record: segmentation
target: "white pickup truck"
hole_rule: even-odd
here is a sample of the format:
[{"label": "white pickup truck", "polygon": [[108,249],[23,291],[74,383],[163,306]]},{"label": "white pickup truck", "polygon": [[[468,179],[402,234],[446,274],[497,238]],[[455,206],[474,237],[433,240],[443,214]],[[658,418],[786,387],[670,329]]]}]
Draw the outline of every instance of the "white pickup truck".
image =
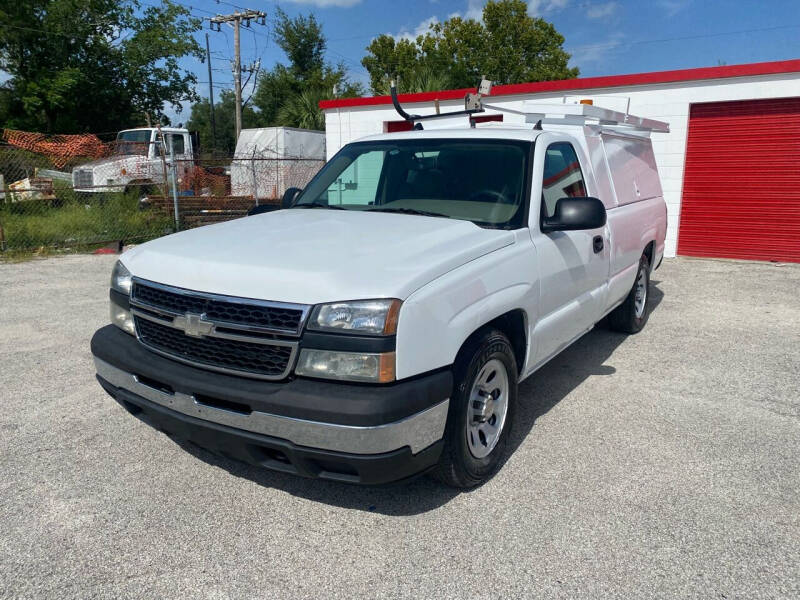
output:
[{"label": "white pickup truck", "polygon": [[97,331],[91,342],[99,384],[125,408],[162,430],[223,455],[257,465],[301,475],[357,483],[385,483],[429,472],[457,488],[475,486],[492,476],[502,461],[514,422],[518,384],[607,316],[613,329],[635,334],[648,322],[649,276],[663,257],[667,216],[650,140],[650,131],[668,131],[668,125],[587,105],[526,106],[521,124],[471,127],[468,115],[461,126],[437,127],[435,119],[423,120],[426,129],[371,137],[344,146],[302,191],[287,191],[285,209],[166,236],[123,253],[111,276],[111,324]]}]

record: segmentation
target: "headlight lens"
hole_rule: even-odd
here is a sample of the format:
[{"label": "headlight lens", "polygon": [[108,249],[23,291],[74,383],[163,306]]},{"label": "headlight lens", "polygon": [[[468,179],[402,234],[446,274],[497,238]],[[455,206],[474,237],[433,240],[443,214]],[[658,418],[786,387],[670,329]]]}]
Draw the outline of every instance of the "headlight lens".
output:
[{"label": "headlight lens", "polygon": [[307,349],[302,349],[295,371],[297,375],[330,379],[378,383],[387,383],[395,380],[395,353],[360,353]]},{"label": "headlight lens", "polygon": [[[112,299],[110,303],[110,319],[112,324],[118,327],[128,334],[135,335],[135,329],[133,317],[131,313],[127,308],[120,306]],[[110,287],[117,292],[129,296],[131,291],[132,281],[131,273],[127,269],[119,260],[114,265],[111,278]]]},{"label": "headlight lens", "polygon": [[307,328],[316,330],[358,334],[377,335],[395,335],[397,328],[397,323],[401,301],[396,299],[378,299],[372,300],[350,301],[319,305],[313,311]]},{"label": "headlight lens", "polygon": [[130,295],[132,283],[132,275],[120,261],[117,261],[112,272],[110,287],[115,290],[126,295]]},{"label": "headlight lens", "polygon": [[110,304],[110,317],[111,323],[131,335],[135,335],[135,329],[133,317],[130,311],[118,305],[112,301]]}]

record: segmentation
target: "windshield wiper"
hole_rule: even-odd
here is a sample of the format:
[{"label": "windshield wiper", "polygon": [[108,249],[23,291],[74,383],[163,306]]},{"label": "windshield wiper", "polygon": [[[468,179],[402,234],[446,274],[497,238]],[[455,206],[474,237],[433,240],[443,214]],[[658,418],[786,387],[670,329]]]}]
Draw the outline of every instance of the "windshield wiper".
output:
[{"label": "windshield wiper", "polygon": [[338,210],[348,210],[343,207],[336,205],[332,205],[318,201],[314,201],[309,203],[297,204],[290,208],[322,208]]},{"label": "windshield wiper", "polygon": [[450,218],[449,216],[441,213],[410,208],[401,208],[372,208],[367,211],[370,212],[377,212],[396,213],[414,215]]}]

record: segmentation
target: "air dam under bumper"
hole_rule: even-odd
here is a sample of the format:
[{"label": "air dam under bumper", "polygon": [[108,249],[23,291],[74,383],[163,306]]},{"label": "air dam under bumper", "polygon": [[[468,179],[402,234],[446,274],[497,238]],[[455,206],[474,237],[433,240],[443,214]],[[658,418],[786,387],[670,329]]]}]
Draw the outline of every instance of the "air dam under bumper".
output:
[{"label": "air dam under bumper", "polygon": [[448,409],[452,377],[449,372],[442,372],[388,386],[369,386],[323,382],[299,379],[282,383],[266,382],[215,373],[180,364],[147,351],[132,337],[111,326],[98,330],[92,341],[98,380],[104,389],[131,412],[156,428],[222,455],[256,465],[305,476],[368,484],[378,484],[408,478],[435,465],[439,458]]}]

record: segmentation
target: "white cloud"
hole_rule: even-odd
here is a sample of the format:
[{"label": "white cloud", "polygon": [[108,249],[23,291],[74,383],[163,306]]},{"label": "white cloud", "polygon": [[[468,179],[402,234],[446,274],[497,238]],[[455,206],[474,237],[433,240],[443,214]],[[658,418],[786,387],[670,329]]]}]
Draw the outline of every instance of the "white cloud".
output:
[{"label": "white cloud", "polygon": [[690,6],[692,0],[659,0],[658,4],[665,12],[668,17],[672,17]]},{"label": "white cloud", "polygon": [[311,4],[320,8],[337,7],[345,8],[353,6],[360,3],[363,0],[286,0],[289,2],[303,4]]},{"label": "white cloud", "polygon": [[483,8],[484,2],[477,0],[469,0],[467,10],[463,17],[466,19],[472,19],[478,21],[482,20],[483,12]]},{"label": "white cloud", "polygon": [[608,59],[609,54],[623,46],[625,35],[620,31],[609,36],[606,41],[587,45],[568,47],[564,49],[571,54],[570,66],[574,66],[581,67],[589,64],[602,62]]},{"label": "white cloud", "polygon": [[613,1],[604,3],[587,5],[586,10],[586,14],[587,18],[596,20],[608,18],[615,13],[619,5],[616,1]]},{"label": "white cloud", "polygon": [[447,18],[450,19],[457,17],[464,19],[472,19],[478,21],[482,20],[483,12],[483,7],[485,3],[485,0],[468,0],[466,11],[456,11],[449,14]]},{"label": "white cloud", "polygon": [[396,34],[390,34],[397,41],[404,39],[414,42],[419,35],[423,35],[428,32],[431,25],[440,22],[436,16],[432,16],[420,22],[412,31],[405,29]]},{"label": "white cloud", "polygon": [[570,0],[529,0],[528,5],[528,12],[531,16],[538,17],[550,12],[552,12],[564,9],[568,4]]}]

